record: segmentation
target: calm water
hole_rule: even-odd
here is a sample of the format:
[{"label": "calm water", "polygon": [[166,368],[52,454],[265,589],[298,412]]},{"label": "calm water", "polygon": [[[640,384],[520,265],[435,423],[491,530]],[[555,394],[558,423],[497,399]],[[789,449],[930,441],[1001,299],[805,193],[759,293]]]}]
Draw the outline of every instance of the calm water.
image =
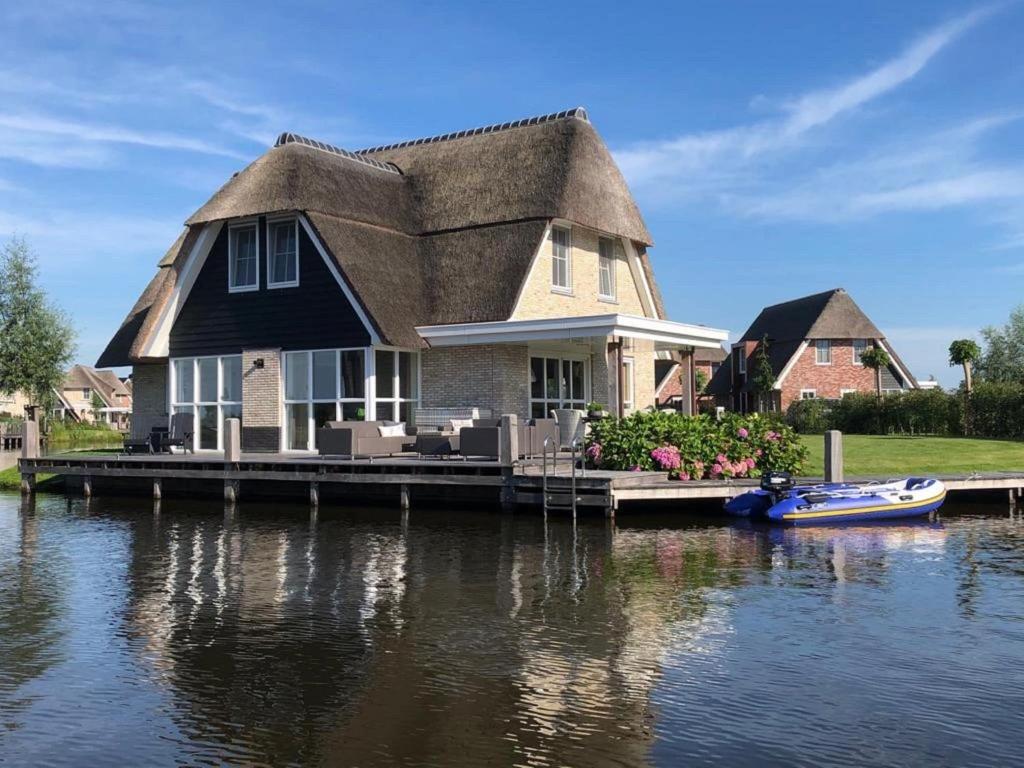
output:
[{"label": "calm water", "polygon": [[216,504],[164,501],[158,512],[146,501],[40,497],[28,508],[17,496],[0,495],[0,765],[75,766],[192,764],[374,766],[972,765],[1019,765],[1024,721],[1024,524],[996,505],[984,517],[950,506],[941,524],[832,529],[752,530],[711,520],[672,523],[667,517],[571,523],[529,515],[372,511],[322,510],[315,519],[303,508],[244,504],[232,515]]}]

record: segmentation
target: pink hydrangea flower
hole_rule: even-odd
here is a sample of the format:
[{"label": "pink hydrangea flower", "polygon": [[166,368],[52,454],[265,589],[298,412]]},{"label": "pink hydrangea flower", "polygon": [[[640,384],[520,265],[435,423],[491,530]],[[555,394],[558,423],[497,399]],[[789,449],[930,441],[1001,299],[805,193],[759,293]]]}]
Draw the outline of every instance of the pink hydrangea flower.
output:
[{"label": "pink hydrangea flower", "polygon": [[717,464],[722,465],[726,464],[728,461],[727,457],[721,453],[717,455],[716,460],[715,460]]},{"label": "pink hydrangea flower", "polygon": [[642,468],[638,465],[634,465],[631,469],[632,472],[638,472],[642,471]]},{"label": "pink hydrangea flower", "polygon": [[740,439],[746,439],[749,435],[749,431],[745,428],[742,427],[738,429],[737,434]]},{"label": "pink hydrangea flower", "polygon": [[712,475],[720,475],[723,471],[723,467],[721,463],[715,463],[712,468]]},{"label": "pink hydrangea flower", "polygon": [[664,469],[672,471],[680,468],[682,463],[678,448],[670,445],[665,445],[651,451],[651,457]]},{"label": "pink hydrangea flower", "polygon": [[766,435],[766,439],[773,442],[777,442],[780,438],[780,434],[774,431],[769,431]]},{"label": "pink hydrangea flower", "polygon": [[756,465],[755,459],[752,457],[746,458],[746,463],[749,470],[755,469]]},{"label": "pink hydrangea flower", "polygon": [[690,474],[686,472],[682,472],[681,474],[680,472],[679,479],[682,481],[689,481],[691,478]]},{"label": "pink hydrangea flower", "polygon": [[593,443],[587,448],[586,452],[589,457],[595,462],[600,461],[602,450],[602,446],[598,443]]}]

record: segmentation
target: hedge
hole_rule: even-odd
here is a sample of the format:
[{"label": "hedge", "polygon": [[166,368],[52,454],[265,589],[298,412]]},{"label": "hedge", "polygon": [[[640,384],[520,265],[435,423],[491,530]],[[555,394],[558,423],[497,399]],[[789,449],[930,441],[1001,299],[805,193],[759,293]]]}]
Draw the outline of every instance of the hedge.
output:
[{"label": "hedge", "polygon": [[594,466],[615,470],[665,470],[673,477],[684,480],[760,476],[762,468],[798,473],[807,459],[807,451],[792,428],[777,419],[759,415],[727,414],[720,420],[708,415],[687,416],[677,413],[641,412],[622,419],[610,419],[593,423],[586,450],[589,460]]},{"label": "hedge", "polygon": [[849,394],[838,400],[811,399],[793,402],[786,413],[786,422],[799,433],[816,434],[829,429],[837,429],[850,434],[911,434],[958,435],[1010,439],[1024,439],[1024,385],[978,382],[968,402],[962,392],[950,393],[940,390],[914,390],[882,397],[866,394]]}]

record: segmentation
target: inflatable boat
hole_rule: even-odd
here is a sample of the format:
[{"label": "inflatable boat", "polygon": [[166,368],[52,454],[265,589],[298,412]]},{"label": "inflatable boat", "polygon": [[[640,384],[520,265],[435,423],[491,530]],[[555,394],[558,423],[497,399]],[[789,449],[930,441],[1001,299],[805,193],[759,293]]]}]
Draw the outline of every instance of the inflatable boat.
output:
[{"label": "inflatable boat", "polygon": [[909,478],[881,483],[859,484],[826,484],[798,486],[787,473],[767,473],[762,479],[760,488],[740,495],[726,503],[725,508],[729,514],[787,524],[812,523],[830,523],[917,517],[926,515],[938,509],[944,501],[946,492],[942,483],[934,478]]}]

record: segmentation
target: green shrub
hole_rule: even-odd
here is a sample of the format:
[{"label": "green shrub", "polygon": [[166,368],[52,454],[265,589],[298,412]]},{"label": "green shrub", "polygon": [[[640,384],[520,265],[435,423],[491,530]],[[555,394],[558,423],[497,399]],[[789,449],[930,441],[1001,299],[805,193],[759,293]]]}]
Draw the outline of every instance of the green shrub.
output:
[{"label": "green shrub", "polygon": [[792,429],[777,419],[756,414],[747,415],[727,414],[720,421],[708,415],[687,416],[677,413],[641,412],[622,419],[609,419],[594,423],[588,441],[587,454],[593,463],[603,468],[617,470],[668,470],[671,476],[688,479],[759,476],[762,469],[799,472],[807,457],[806,449]]},{"label": "green shrub", "polygon": [[[977,382],[970,397],[966,422],[970,435],[1008,439],[1024,439],[1024,384],[1018,383],[988,382]],[[962,412],[963,404],[962,393],[953,396],[959,403],[958,414]],[[958,422],[963,420],[958,415]]]},{"label": "green shrub", "polygon": [[786,413],[786,421],[793,429],[802,434],[819,434],[832,428],[832,402],[822,399],[809,399],[807,400],[797,400],[791,403]]}]

